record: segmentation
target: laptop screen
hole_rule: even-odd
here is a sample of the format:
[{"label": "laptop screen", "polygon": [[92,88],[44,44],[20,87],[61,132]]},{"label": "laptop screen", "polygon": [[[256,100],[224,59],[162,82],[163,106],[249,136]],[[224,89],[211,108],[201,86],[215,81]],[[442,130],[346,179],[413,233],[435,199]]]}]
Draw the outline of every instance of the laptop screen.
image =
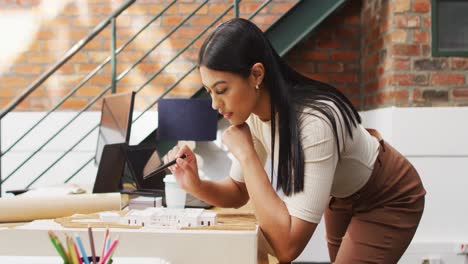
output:
[{"label": "laptop screen", "polygon": [[127,153],[127,166],[129,173],[131,173],[135,181],[136,186],[138,190],[164,190],[164,184],[163,179],[167,173],[163,170],[160,174],[145,180],[142,178],[146,175],[150,173],[163,164],[159,154],[155,146],[149,145],[136,146],[128,146]]},{"label": "laptop screen", "polygon": [[93,193],[98,193],[119,192],[122,188],[122,184],[121,180],[125,163],[125,154],[123,150],[125,143],[121,143],[119,144],[109,144],[104,146],[102,152],[103,153],[101,161],[99,164],[98,170],[93,189]]}]

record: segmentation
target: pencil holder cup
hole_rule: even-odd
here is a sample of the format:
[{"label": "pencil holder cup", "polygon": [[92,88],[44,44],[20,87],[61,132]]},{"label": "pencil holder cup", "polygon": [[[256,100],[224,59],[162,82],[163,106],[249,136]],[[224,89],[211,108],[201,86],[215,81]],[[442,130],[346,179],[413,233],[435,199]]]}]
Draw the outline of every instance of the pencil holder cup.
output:
[{"label": "pencil holder cup", "polygon": [[[89,263],[93,263],[93,260],[91,256],[89,256],[88,259]],[[98,257],[97,255],[96,258],[97,263],[99,263],[100,259],[99,255]],[[83,258],[82,256],[81,259],[81,263],[86,263]],[[106,262],[108,263],[113,263],[113,260],[111,259]]]}]

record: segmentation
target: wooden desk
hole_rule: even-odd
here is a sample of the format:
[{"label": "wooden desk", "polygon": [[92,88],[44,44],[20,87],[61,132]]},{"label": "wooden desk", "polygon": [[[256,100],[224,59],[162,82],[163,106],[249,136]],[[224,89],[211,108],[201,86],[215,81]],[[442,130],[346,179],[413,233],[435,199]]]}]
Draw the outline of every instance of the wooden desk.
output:
[{"label": "wooden desk", "polygon": [[[219,228],[215,226],[210,228],[196,228],[180,230],[168,230],[146,228],[136,229],[110,228],[111,236],[120,235],[119,245],[115,257],[156,257],[165,259],[174,264],[197,263],[224,263],[229,264],[248,263],[269,263],[269,258],[266,253],[266,243],[260,230],[255,223],[255,219],[247,216],[253,212],[251,207],[247,206],[241,209],[215,209],[220,215],[225,228]],[[57,256],[56,252],[48,238],[47,231],[52,229],[64,242],[64,234],[79,234],[86,248],[89,242],[86,228],[76,228],[64,227],[53,220],[39,220],[12,228],[8,227],[0,228],[0,255],[7,256],[21,255],[26,256]],[[100,252],[105,228],[93,228],[94,237],[97,251]],[[274,264],[275,259],[270,257]]]}]

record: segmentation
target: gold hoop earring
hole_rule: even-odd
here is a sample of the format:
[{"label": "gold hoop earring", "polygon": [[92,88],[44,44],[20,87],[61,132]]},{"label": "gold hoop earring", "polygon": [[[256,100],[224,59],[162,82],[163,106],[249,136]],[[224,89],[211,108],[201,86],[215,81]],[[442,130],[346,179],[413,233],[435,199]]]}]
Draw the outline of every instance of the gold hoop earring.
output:
[{"label": "gold hoop earring", "polygon": [[255,88],[257,91],[261,89],[260,88],[258,84],[255,86]]}]

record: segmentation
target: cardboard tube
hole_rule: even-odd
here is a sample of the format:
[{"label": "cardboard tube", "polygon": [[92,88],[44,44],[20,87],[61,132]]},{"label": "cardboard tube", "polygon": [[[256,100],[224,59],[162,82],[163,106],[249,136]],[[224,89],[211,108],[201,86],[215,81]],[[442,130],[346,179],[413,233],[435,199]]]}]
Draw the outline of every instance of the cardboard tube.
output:
[{"label": "cardboard tube", "polygon": [[101,194],[82,194],[68,195],[46,196],[19,196],[0,198],[0,222],[11,222],[28,221],[40,219],[54,219],[54,218],[70,216],[74,214],[86,214],[104,211],[111,211],[115,210],[120,211],[121,207],[121,197],[120,193],[105,193]]}]

